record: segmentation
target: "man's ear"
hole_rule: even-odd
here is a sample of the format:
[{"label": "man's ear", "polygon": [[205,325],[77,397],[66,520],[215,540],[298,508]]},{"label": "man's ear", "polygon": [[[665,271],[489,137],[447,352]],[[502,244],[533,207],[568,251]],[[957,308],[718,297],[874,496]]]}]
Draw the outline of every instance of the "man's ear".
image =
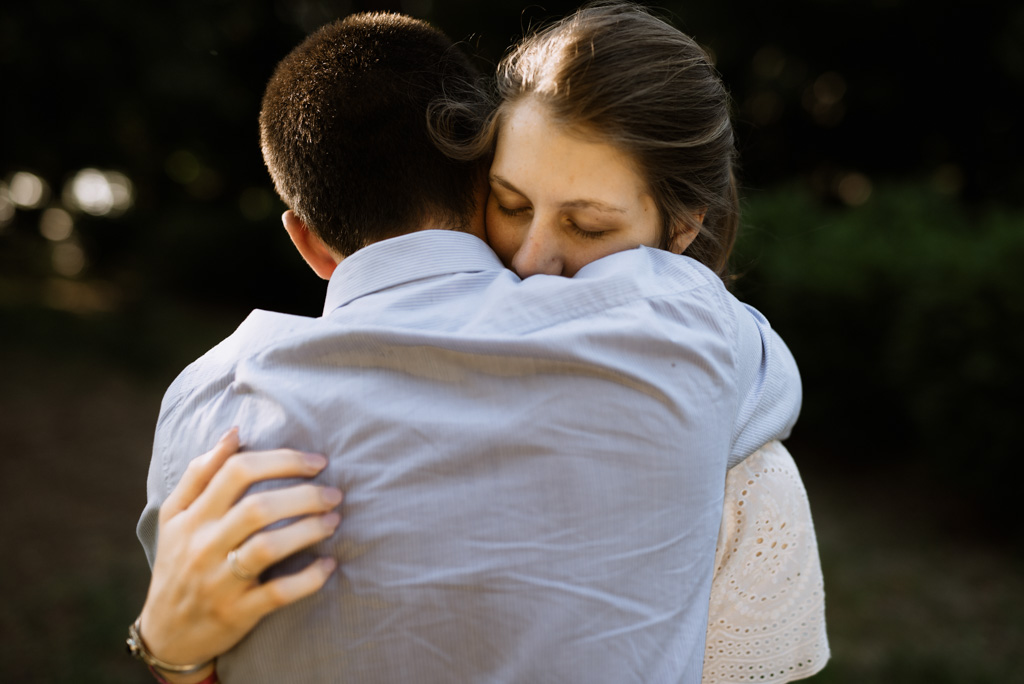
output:
[{"label": "man's ear", "polygon": [[668,243],[668,251],[677,254],[682,254],[689,246],[697,236],[705,218],[706,210],[693,215],[692,221],[681,221],[671,227],[671,233]]},{"label": "man's ear", "polygon": [[330,278],[341,259],[320,240],[292,210],[288,210],[281,216],[286,231],[301,256],[317,275],[325,280]]}]

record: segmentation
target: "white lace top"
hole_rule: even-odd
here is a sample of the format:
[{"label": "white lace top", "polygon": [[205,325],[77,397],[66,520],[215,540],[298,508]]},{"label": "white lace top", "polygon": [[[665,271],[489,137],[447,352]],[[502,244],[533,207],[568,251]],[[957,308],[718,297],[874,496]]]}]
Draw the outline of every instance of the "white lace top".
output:
[{"label": "white lace top", "polygon": [[741,682],[786,682],[806,678],[822,670],[830,655],[825,627],[823,578],[807,495],[794,460],[781,442],[770,442],[727,473],[723,520],[716,553],[702,683],[706,684]]}]

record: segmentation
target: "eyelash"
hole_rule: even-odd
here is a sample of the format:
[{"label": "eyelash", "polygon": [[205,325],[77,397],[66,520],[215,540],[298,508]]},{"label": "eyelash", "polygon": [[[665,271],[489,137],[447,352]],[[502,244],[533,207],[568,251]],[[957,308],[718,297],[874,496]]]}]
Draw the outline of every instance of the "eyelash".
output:
[{"label": "eyelash", "polygon": [[511,209],[504,206],[498,204],[498,209],[504,214],[511,217],[519,216],[528,211],[528,208]]},{"label": "eyelash", "polygon": [[[590,231],[582,229],[574,222],[570,220],[569,224],[573,232],[584,239],[597,239],[604,235],[605,231]],[[514,217],[519,216],[529,211],[528,207],[513,209],[504,206],[499,203],[497,206],[500,212],[510,217]]]},{"label": "eyelash", "polygon": [[585,239],[598,239],[608,231],[590,231],[581,229],[576,223],[570,220],[569,223],[574,233]]}]

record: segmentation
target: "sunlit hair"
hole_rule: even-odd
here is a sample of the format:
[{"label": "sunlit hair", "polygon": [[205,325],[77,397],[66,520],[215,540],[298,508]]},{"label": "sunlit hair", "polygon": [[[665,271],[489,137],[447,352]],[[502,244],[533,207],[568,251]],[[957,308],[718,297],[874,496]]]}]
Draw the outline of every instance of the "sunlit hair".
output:
[{"label": "sunlit hair", "polygon": [[[496,77],[497,105],[481,135],[471,144],[448,144],[449,154],[471,158],[490,153],[500,126],[512,106],[529,96],[542,103],[554,120],[582,136],[612,144],[628,154],[647,183],[664,223],[663,245],[667,245],[672,226],[684,225],[700,231],[685,252],[724,277],[740,219],[734,167],[736,156],[728,93],[705,51],[694,40],[637,5],[619,2],[600,2],[588,6],[521,41],[499,64]],[[693,216],[703,213],[705,218],[700,226]]]},{"label": "sunlit hair", "polygon": [[[442,33],[426,23],[397,14],[367,13],[337,21],[318,29],[279,63],[265,90],[260,117],[261,145],[264,159],[279,195],[309,228],[332,249],[345,256],[370,243],[407,232],[428,223],[440,228],[465,229],[475,209],[475,191],[482,169],[480,160],[453,160],[434,145],[426,120],[433,101],[446,97],[461,100],[474,114],[486,108],[472,64]],[[471,121],[454,114],[447,123],[453,140],[478,134],[481,116]]]}]

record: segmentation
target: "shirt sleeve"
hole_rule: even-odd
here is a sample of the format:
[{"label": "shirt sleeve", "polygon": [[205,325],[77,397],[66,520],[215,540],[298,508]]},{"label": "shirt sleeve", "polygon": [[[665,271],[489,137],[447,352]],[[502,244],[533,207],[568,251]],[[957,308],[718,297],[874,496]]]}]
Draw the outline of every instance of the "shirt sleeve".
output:
[{"label": "shirt sleeve", "polygon": [[221,400],[220,391],[230,378],[219,378],[213,382],[196,384],[197,376],[202,376],[202,370],[190,366],[169,388],[162,403],[154,438],[153,451],[147,481],[147,501],[137,525],[137,534],[151,567],[155,560],[158,537],[159,509],[177,484],[191,460],[209,451],[215,444],[218,437],[237,424],[237,408]]},{"label": "shirt sleeve", "polygon": [[158,531],[159,510],[170,490],[164,478],[165,469],[164,465],[167,445],[167,424],[173,421],[176,415],[180,415],[179,405],[185,398],[178,390],[185,371],[166,392],[162,401],[154,442],[151,460],[147,478],[147,501],[137,525],[137,535],[143,547],[151,569],[155,561]]},{"label": "shirt sleeve", "polygon": [[824,582],[810,506],[796,463],[784,446],[774,441],[762,447],[727,474],[723,515],[715,558],[702,684],[724,684],[745,680],[744,673],[755,673],[758,681],[778,684],[815,675],[828,661],[830,652],[826,628]]},{"label": "shirt sleeve", "polygon": [[797,365],[789,349],[761,313],[750,306],[733,299],[737,321],[737,379],[740,401],[728,463],[730,469],[769,442],[787,438],[799,415],[802,402],[802,386]]},{"label": "shirt sleeve", "polygon": [[[212,449],[221,435],[233,427],[241,427],[243,445],[252,443],[259,422],[244,423],[245,400],[229,390],[235,378],[239,361],[308,326],[316,319],[254,310],[235,332],[186,368],[169,387],[163,399],[155,432],[152,457],[147,482],[147,501],[137,525],[137,533],[151,567],[155,559],[158,531],[159,509],[180,479],[190,461]],[[271,439],[269,449],[282,446]]]}]

